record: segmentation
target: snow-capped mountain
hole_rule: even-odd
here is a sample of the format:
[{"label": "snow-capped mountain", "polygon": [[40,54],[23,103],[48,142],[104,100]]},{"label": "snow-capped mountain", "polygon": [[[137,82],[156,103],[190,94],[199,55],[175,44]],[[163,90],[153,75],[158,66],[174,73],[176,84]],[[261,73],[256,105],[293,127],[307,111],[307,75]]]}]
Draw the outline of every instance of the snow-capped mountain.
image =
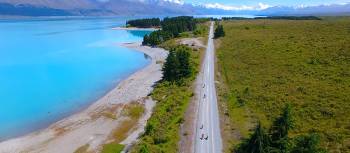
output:
[{"label": "snow-capped mountain", "polygon": [[262,15],[267,15],[271,16],[276,15],[350,15],[350,3],[346,4],[335,4],[329,5],[309,6],[301,6],[293,7],[277,6],[268,8],[259,12]]},{"label": "snow-capped mountain", "polygon": [[119,15],[183,15],[206,14],[232,14],[267,15],[307,15],[350,14],[350,4],[346,4],[311,6],[306,7],[304,6],[296,7],[274,6],[269,6],[264,4],[260,4],[255,7],[246,7],[248,6],[241,7],[227,6],[220,4],[207,4],[195,5],[186,3],[182,0],[0,0],[0,15],[13,16],[11,15],[22,16],[96,16]]}]

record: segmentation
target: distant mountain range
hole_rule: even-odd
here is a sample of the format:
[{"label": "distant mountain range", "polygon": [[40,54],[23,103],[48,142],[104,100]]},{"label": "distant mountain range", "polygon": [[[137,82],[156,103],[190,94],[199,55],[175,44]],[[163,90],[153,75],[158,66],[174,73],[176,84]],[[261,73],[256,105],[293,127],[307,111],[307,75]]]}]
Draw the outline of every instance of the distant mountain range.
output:
[{"label": "distant mountain range", "polygon": [[261,11],[262,12],[258,12],[259,14],[272,16],[277,15],[350,15],[350,3],[346,4],[344,4],[342,5],[338,4],[328,5],[310,6],[306,7],[291,7],[279,6],[271,7]]},{"label": "distant mountain range", "polygon": [[230,10],[218,8],[209,8],[204,5],[194,5],[181,2],[183,1],[173,0],[0,0],[0,15],[5,16],[102,16],[125,15],[180,15],[227,14],[267,15],[335,15],[350,14],[350,4],[338,5],[326,5],[306,7],[287,7],[281,6],[271,7],[261,10]]},{"label": "distant mountain range", "polygon": [[0,14],[3,15],[33,16],[91,16],[126,15],[145,15],[168,14],[194,14],[194,8],[190,5],[181,5],[176,3],[160,0],[143,0],[145,1],[137,0],[0,0]]}]

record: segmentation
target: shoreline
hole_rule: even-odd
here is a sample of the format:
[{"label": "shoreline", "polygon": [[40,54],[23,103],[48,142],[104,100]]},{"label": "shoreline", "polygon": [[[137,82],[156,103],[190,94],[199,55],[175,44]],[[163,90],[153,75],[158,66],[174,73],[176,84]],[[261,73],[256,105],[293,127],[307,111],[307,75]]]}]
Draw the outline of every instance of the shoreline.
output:
[{"label": "shoreline", "polygon": [[143,128],[152,111],[155,102],[147,97],[153,89],[153,84],[162,78],[161,66],[157,61],[164,61],[168,53],[164,49],[141,46],[140,42],[136,43],[124,43],[119,45],[127,48],[144,53],[151,58],[150,64],[130,75],[125,79],[121,81],[105,95],[89,105],[88,107],[67,117],[60,120],[41,130],[30,133],[26,135],[15,138],[11,138],[7,140],[0,142],[0,153],[15,152],[51,152],[49,153],[73,152],[80,147],[89,144],[89,150],[96,151],[100,150],[102,145],[109,141],[109,137],[111,133],[125,118],[119,116],[115,120],[102,115],[108,111],[112,111],[114,113],[118,113],[125,104],[129,104],[136,101],[144,104],[146,110],[143,116],[139,119],[136,131],[131,131],[126,139],[122,143],[127,146],[131,145],[137,138],[140,133],[143,132]]},{"label": "shoreline", "polygon": [[138,30],[145,31],[153,31],[160,30],[160,28],[145,28],[131,27],[115,27],[111,29],[114,30],[123,30],[136,31],[140,31]]}]

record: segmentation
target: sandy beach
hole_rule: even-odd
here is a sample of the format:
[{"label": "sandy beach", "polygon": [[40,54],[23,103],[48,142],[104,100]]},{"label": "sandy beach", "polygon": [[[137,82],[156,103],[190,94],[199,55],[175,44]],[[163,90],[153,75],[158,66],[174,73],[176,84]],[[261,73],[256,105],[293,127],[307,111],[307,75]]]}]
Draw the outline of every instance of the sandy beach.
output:
[{"label": "sandy beach", "polygon": [[[89,144],[89,151],[93,152],[97,152],[101,149],[101,145],[109,141],[109,137],[112,131],[124,120],[123,116],[119,116],[118,113],[122,110],[123,106],[132,102],[138,102],[144,104],[145,108],[145,112],[139,121],[137,126],[122,143],[128,146],[135,142],[139,134],[143,132],[143,128],[147,120],[150,116],[155,102],[147,96],[152,92],[154,83],[160,80],[162,76],[161,68],[162,66],[159,61],[164,61],[167,55],[167,51],[159,48],[154,48],[143,46],[139,43],[123,43],[122,46],[145,53],[152,59],[151,63],[144,68],[136,72],[118,84],[117,86],[86,109],[61,120],[51,125],[47,128],[18,138],[11,139],[6,141],[0,142],[0,153],[42,153],[69,153],[74,152],[77,148]],[[110,112],[115,113],[116,118],[106,117],[105,112]]]}]

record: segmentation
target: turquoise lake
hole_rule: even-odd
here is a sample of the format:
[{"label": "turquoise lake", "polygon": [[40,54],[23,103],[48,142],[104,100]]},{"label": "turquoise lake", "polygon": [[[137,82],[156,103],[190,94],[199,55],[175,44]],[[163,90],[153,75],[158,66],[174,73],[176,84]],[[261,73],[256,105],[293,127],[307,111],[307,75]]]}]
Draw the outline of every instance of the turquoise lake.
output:
[{"label": "turquoise lake", "polygon": [[111,89],[120,81],[150,63],[150,59],[142,53],[119,46],[118,44],[125,42],[130,42],[141,41],[143,36],[150,31],[132,31],[112,30],[111,28],[125,24],[126,18],[118,17],[114,18],[92,19],[44,19],[0,20],[0,116],[0,141],[10,138],[26,134],[45,127],[59,120],[85,108],[103,95]]}]

